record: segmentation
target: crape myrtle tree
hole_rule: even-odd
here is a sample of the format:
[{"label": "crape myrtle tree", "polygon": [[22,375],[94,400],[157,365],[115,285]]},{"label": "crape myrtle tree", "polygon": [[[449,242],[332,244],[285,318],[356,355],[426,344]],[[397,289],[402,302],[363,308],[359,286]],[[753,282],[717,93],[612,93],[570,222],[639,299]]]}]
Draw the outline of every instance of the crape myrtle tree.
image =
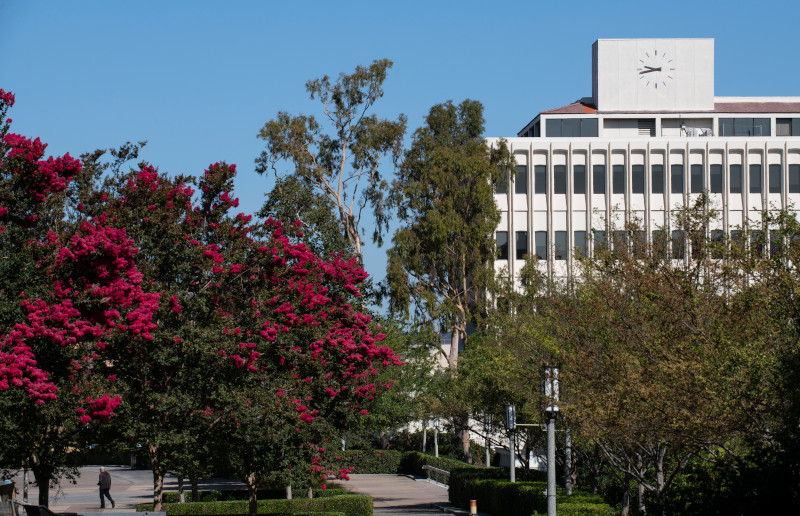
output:
[{"label": "crape myrtle tree", "polygon": [[[97,421],[109,421],[122,400],[114,393],[113,378],[105,377],[98,366],[108,359],[106,342],[119,336],[131,341],[150,340],[155,326],[152,319],[160,295],[142,292],[142,275],[133,263],[138,251],[124,230],[115,228],[105,215],[74,225],[63,219],[67,185],[81,173],[82,163],[68,155],[44,160],[45,143],[9,132],[10,119],[4,121],[0,135],[0,261],[3,273],[2,322],[0,345],[0,426],[2,433],[4,462],[16,465],[24,461],[31,467],[39,487],[39,505],[48,505],[49,488],[65,471],[69,476],[75,450],[84,447],[87,429]],[[13,95],[0,89],[0,120],[14,101]]]},{"label": "crape myrtle tree", "polygon": [[[244,244],[235,248],[226,262],[215,273],[213,288],[225,323],[219,338],[220,375],[231,379],[226,399],[229,405],[218,409],[228,414],[225,434],[230,446],[233,467],[248,485],[251,515],[256,513],[257,486],[264,481],[272,480],[287,485],[311,486],[333,475],[346,479],[347,468],[330,469],[328,442],[356,417],[368,415],[366,404],[391,386],[379,377],[380,370],[402,364],[393,350],[379,343],[385,337],[369,316],[354,308],[361,296],[360,288],[367,276],[354,257],[346,260],[339,255],[324,259],[311,252],[303,242],[300,222],[286,228],[278,221],[269,219],[246,236],[239,232]],[[213,419],[217,414],[210,407],[206,415]]]},{"label": "crape myrtle tree", "polygon": [[[404,223],[393,236],[393,246],[388,253],[387,278],[392,310],[399,313],[413,311],[422,324],[436,324],[441,331],[453,333],[449,354],[445,354],[452,377],[456,376],[459,346],[466,336],[467,325],[477,321],[484,309],[486,291],[493,284],[495,243],[493,234],[501,217],[493,198],[494,183],[507,180],[516,163],[504,143],[490,149],[482,137],[484,129],[483,107],[479,101],[466,100],[457,106],[450,102],[432,107],[423,126],[415,131],[411,148],[407,152],[392,187],[392,201]],[[468,413],[463,413],[455,422],[462,433],[464,458],[470,458],[467,425]]]},{"label": "crape myrtle tree", "polygon": [[[267,146],[255,163],[258,174],[274,171],[278,188],[293,175],[300,179],[299,187],[312,189],[328,199],[337,213],[341,231],[349,245],[349,252],[357,256],[359,264],[363,265],[361,236],[364,230],[362,216],[367,206],[371,209],[374,220],[373,240],[380,244],[382,232],[387,229],[388,215],[384,193],[388,187],[383,172],[386,159],[397,162],[402,156],[402,145],[407,119],[401,114],[396,121],[383,119],[368,113],[379,98],[383,96],[383,84],[392,65],[391,60],[375,60],[369,67],[358,66],[352,74],[341,74],[334,82],[327,76],[306,82],[306,88],[312,100],[317,99],[322,103],[323,116],[320,121],[313,116],[294,116],[282,111],[261,129],[259,136]],[[278,169],[287,161],[294,169],[285,173]]]},{"label": "crape myrtle tree", "polygon": [[248,231],[243,213],[233,217],[229,212],[238,205],[238,200],[230,197],[236,167],[213,163],[198,182],[199,196],[195,202],[194,178],[180,176],[169,178],[145,162],[129,172],[111,174],[80,208],[86,213],[106,213],[140,243],[142,251],[141,269],[148,289],[161,294],[163,301],[154,317],[159,329],[152,331],[153,339],[133,341],[119,340],[109,343],[112,359],[104,364],[108,374],[116,379],[118,389],[124,400],[119,427],[130,445],[142,444],[151,463],[154,481],[154,506],[160,511],[164,477],[169,468],[189,477],[196,492],[196,483],[208,461],[208,448],[221,417],[206,418],[206,409],[219,404],[220,392],[228,386],[214,373],[219,366],[222,329],[218,293],[215,289],[215,275],[222,271],[229,248],[240,244],[241,235]]}]

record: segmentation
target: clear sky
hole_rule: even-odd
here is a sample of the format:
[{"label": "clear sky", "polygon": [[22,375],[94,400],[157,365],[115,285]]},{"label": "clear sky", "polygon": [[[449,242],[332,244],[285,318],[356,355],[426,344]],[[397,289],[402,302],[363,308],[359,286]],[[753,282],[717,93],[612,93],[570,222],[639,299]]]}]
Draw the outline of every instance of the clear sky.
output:
[{"label": "clear sky", "polygon": [[[800,2],[786,1],[562,1],[478,2],[466,0],[448,2],[314,1],[88,1],[0,0],[0,88],[16,93],[12,131],[42,138],[51,154],[77,154],[141,139],[149,142],[142,157],[168,173],[201,174],[208,164],[222,160],[238,165],[237,191],[243,211],[256,212],[272,182],[254,173],[254,160],[264,147],[256,132],[279,111],[319,115],[319,105],[309,100],[303,84],[309,79],[352,71],[356,65],[385,57],[395,62],[374,112],[384,117],[409,116],[409,137],[432,105],[449,100],[478,99],[485,105],[486,136],[513,136],[540,111],[564,105],[591,94],[591,44],[598,38],[697,37],[715,38],[715,93],[719,96],[800,96],[800,63],[797,39]],[[384,277],[384,250],[368,249],[365,268],[377,279]]]}]

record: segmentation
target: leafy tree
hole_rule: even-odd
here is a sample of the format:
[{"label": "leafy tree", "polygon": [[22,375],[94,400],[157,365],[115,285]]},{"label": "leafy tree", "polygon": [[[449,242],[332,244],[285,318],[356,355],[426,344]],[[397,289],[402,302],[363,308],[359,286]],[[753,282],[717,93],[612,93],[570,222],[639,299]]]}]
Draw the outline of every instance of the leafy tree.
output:
[{"label": "leafy tree", "polygon": [[[409,313],[411,306],[422,324],[437,324],[440,330],[452,332],[452,342],[447,359],[452,377],[456,374],[459,347],[466,335],[468,324],[477,320],[484,309],[485,291],[493,283],[495,243],[492,235],[501,217],[493,199],[493,185],[501,180],[506,180],[514,162],[504,143],[494,150],[487,147],[482,136],[484,128],[483,107],[478,101],[466,100],[456,107],[451,101],[431,107],[424,126],[415,131],[411,148],[407,153],[393,184],[392,199],[404,224],[394,234],[392,247],[388,253],[387,278],[392,311]],[[462,414],[457,424],[462,430],[465,458],[470,457],[468,433],[465,429],[468,414]]]},{"label": "leafy tree", "polygon": [[[324,132],[323,125],[313,116],[292,116],[283,111],[261,129],[259,137],[266,142],[266,148],[256,162],[256,171],[262,174],[272,169],[281,188],[281,177],[295,175],[330,201],[335,209],[352,253],[358,257],[359,263],[363,265],[361,233],[364,229],[361,217],[365,208],[369,206],[375,218],[373,239],[380,244],[382,232],[387,228],[388,216],[383,193],[387,186],[382,173],[384,157],[396,161],[401,157],[406,118],[401,114],[396,121],[385,120],[367,113],[383,94],[382,85],[393,62],[385,59],[375,61],[368,67],[358,66],[351,75],[343,74],[334,82],[327,76],[306,82],[306,87],[311,99],[319,99],[323,107],[324,123],[330,125],[330,133]],[[291,162],[295,170],[287,173],[278,172],[278,164],[285,160]]]},{"label": "leafy tree", "polygon": [[303,240],[312,252],[320,256],[328,256],[332,253],[347,254],[349,250],[349,245],[338,218],[334,216],[334,206],[330,200],[322,194],[315,191],[313,185],[301,176],[291,175],[285,178],[278,178],[275,186],[268,196],[264,205],[257,215],[265,219],[270,218],[281,221],[285,226],[299,220],[303,225]]},{"label": "leafy tree", "polygon": [[[3,452],[7,463],[19,464],[22,459],[31,466],[39,488],[39,503],[47,506],[50,483],[57,483],[62,475],[72,476],[76,451],[85,446],[88,426],[111,418],[122,400],[114,393],[113,380],[99,373],[99,365],[109,359],[106,341],[120,336],[129,341],[148,340],[154,327],[152,316],[160,295],[142,292],[142,276],[133,263],[138,251],[123,229],[112,228],[106,216],[74,225],[64,220],[65,191],[75,177],[80,177],[82,163],[68,155],[43,160],[45,144],[8,131],[10,119],[3,125],[0,141],[0,247],[4,272],[2,338],[0,342],[0,426],[4,440]],[[15,100],[12,94],[0,90],[0,119]],[[18,302],[21,312],[10,305]]]}]

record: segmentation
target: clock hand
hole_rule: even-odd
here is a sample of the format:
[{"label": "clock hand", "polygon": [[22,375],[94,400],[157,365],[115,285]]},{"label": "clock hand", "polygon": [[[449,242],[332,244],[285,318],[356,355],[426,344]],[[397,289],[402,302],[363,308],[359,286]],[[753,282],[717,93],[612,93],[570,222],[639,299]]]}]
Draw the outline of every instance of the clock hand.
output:
[{"label": "clock hand", "polygon": [[651,69],[640,71],[640,75],[641,75],[658,71],[660,71],[660,67],[659,69]]},{"label": "clock hand", "polygon": [[645,68],[652,71],[661,71],[661,67],[656,67],[644,66],[644,68]]}]

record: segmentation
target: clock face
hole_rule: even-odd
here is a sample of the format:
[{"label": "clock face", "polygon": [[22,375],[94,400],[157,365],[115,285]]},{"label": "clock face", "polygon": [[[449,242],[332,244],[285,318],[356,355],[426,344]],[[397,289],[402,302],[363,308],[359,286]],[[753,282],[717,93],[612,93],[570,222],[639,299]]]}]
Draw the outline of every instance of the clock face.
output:
[{"label": "clock face", "polygon": [[676,68],[674,58],[666,52],[654,48],[642,53],[637,62],[637,69],[640,87],[656,90],[670,87],[674,81]]}]

